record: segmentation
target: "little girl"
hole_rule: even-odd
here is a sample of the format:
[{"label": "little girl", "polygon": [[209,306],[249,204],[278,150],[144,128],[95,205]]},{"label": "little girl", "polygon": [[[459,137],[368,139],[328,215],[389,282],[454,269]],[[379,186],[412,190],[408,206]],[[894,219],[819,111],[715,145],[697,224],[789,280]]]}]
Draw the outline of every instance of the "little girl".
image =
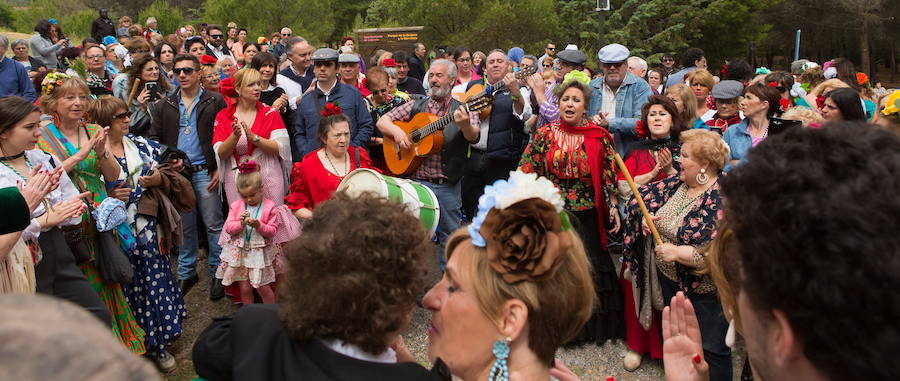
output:
[{"label": "little girl", "polygon": [[252,161],[248,161],[238,166],[239,173],[236,178],[236,187],[242,199],[231,203],[228,217],[224,224],[220,242],[222,248],[221,261],[216,273],[216,278],[221,279],[225,287],[237,282],[240,288],[241,301],[246,304],[254,303],[253,289],[258,292],[264,303],[275,303],[275,294],[270,284],[275,282],[281,254],[281,242],[275,242],[276,232],[284,227],[282,214],[273,201],[263,198],[262,179],[258,164]]}]

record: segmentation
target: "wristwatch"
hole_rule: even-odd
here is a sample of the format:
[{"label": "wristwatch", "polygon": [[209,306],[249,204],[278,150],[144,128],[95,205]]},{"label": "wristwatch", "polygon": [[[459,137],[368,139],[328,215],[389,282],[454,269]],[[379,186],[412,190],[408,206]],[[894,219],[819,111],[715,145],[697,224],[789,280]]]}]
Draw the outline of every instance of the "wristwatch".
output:
[{"label": "wristwatch", "polygon": [[252,143],[255,144],[256,144],[262,139],[257,135],[256,134],[252,140]]}]

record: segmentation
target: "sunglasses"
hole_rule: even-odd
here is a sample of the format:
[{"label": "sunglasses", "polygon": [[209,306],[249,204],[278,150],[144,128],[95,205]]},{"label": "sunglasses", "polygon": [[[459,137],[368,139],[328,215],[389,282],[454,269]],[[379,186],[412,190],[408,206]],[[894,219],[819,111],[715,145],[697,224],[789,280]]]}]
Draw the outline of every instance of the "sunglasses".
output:
[{"label": "sunglasses", "polygon": [[289,33],[284,33],[281,35],[286,36],[290,36],[293,34]]},{"label": "sunglasses", "polygon": [[550,64],[543,64],[542,67],[547,68],[552,67],[552,65]]},{"label": "sunglasses", "polygon": [[182,73],[189,75],[195,72],[196,70],[195,68],[191,67],[182,67],[180,68],[175,68],[172,70],[175,75],[179,75]]},{"label": "sunglasses", "polygon": [[212,39],[222,39],[224,35],[220,34],[212,34],[208,36]]},{"label": "sunglasses", "polygon": [[557,50],[556,49],[555,47],[547,47],[546,49],[553,51]]},{"label": "sunglasses", "polygon": [[130,112],[126,111],[116,115],[113,118],[116,120],[122,120],[127,118],[130,117]]}]

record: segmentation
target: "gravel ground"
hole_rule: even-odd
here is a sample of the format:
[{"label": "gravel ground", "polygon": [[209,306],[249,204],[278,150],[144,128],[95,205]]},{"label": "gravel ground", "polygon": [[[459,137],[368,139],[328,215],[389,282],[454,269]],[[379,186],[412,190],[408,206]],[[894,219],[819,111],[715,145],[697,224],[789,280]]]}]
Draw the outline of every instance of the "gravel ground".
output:
[{"label": "gravel ground", "polygon": [[[637,381],[664,380],[662,362],[645,357],[642,365],[636,372],[626,372],[622,366],[622,359],[627,351],[624,342],[616,341],[600,346],[590,344],[570,349],[560,349],[556,355],[585,380],[604,380],[611,376],[619,380]],[[186,298],[189,317],[185,322],[183,335],[169,347],[169,351],[175,356],[178,364],[177,370],[165,376],[169,380],[190,380],[196,376],[191,359],[191,349],[196,338],[210,322],[212,318],[229,314],[237,310],[237,306],[227,298],[214,302],[208,299],[209,283],[208,275],[201,271],[199,283],[193,287]],[[426,310],[416,307],[411,324],[403,336],[408,347],[423,366],[430,367],[427,357],[428,338],[427,329],[431,314]],[[743,362],[741,354],[736,354],[735,359],[735,369],[739,369]],[[435,283],[438,279],[436,272],[429,275],[429,283]],[[206,263],[205,256],[201,253],[200,263]],[[740,372],[736,371],[735,380],[738,380]],[[437,268],[436,264],[432,268]]]}]

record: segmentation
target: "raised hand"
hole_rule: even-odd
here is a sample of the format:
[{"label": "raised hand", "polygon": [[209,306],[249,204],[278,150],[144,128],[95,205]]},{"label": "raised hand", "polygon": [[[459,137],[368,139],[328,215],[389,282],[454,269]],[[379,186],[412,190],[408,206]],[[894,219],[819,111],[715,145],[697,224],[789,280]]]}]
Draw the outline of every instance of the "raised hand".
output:
[{"label": "raised hand", "polygon": [[685,297],[683,292],[679,292],[672,299],[669,306],[664,308],[662,319],[664,362],[665,375],[668,381],[705,381],[709,379],[709,368],[703,357],[702,339],[699,326],[694,309],[689,299]]}]

